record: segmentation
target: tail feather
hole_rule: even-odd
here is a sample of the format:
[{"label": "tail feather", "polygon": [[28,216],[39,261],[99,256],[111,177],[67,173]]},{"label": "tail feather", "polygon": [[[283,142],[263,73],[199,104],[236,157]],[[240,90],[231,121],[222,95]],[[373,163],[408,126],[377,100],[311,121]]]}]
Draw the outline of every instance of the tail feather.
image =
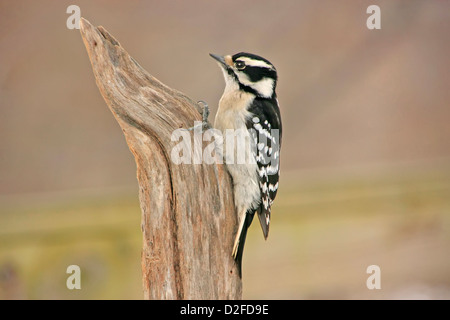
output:
[{"label": "tail feather", "polygon": [[263,233],[265,240],[267,240],[269,231],[270,217],[270,207],[269,210],[264,210],[263,208],[259,208],[261,209],[257,211],[260,223]]},{"label": "tail feather", "polygon": [[237,250],[236,248],[233,252],[233,256],[236,262],[238,269],[240,278],[241,276],[242,278],[242,260],[244,247],[247,233],[248,229],[250,226],[253,220],[255,211],[247,211],[245,215],[244,222],[243,220],[242,227],[238,232],[237,237],[239,237],[237,243],[235,243],[235,247],[237,244]]}]

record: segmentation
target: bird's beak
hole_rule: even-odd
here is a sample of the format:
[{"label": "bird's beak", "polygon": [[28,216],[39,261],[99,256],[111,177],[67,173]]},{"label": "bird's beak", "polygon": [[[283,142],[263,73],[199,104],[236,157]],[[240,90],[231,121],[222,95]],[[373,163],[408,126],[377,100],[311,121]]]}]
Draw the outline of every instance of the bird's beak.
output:
[{"label": "bird's beak", "polygon": [[225,58],[226,57],[215,54],[210,53],[210,56],[219,62],[225,67],[227,66],[226,61],[225,63]]},{"label": "bird's beak", "polygon": [[210,52],[210,56],[216,60],[225,68],[229,67],[228,66],[228,65],[226,61],[224,56],[217,55],[215,54],[211,54]]}]

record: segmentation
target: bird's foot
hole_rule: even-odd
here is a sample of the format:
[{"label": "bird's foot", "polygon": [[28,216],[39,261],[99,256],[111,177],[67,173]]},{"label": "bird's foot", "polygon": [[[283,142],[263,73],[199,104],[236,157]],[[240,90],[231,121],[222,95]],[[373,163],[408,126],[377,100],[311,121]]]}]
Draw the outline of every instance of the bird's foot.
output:
[{"label": "bird's foot", "polygon": [[187,129],[185,130],[190,131],[194,130],[197,128],[202,128],[200,129],[206,128],[209,126],[208,122],[208,118],[210,113],[208,104],[205,101],[201,100],[196,103],[203,105],[202,106],[202,122]]}]

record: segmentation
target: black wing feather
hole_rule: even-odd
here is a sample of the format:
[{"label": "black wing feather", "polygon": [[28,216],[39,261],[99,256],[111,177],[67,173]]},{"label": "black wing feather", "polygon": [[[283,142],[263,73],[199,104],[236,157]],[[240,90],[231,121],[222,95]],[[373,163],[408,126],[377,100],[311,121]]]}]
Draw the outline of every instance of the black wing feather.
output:
[{"label": "black wing feather", "polygon": [[254,149],[258,167],[258,172],[261,195],[261,202],[259,207],[256,211],[263,231],[264,237],[268,237],[271,209],[272,203],[276,196],[278,190],[279,172],[279,154],[281,146],[281,118],[276,95],[271,99],[256,98],[249,110],[252,115],[248,120],[246,124],[252,134],[255,144]]}]

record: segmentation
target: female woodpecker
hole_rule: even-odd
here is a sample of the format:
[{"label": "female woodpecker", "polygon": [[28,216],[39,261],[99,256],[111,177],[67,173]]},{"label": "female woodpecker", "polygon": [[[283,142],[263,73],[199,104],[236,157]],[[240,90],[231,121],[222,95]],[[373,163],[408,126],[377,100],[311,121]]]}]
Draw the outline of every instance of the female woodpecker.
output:
[{"label": "female woodpecker", "polygon": [[[257,212],[265,240],[267,239],[269,230],[271,207],[277,193],[280,169],[279,160],[282,132],[280,111],[276,94],[277,74],[275,67],[267,60],[257,55],[242,52],[237,54],[222,56],[210,54],[220,64],[225,80],[225,89],[220,101],[215,120],[214,127],[222,132],[224,161],[233,179],[235,206],[238,214],[239,224],[233,248],[232,255],[236,261],[241,273],[242,254],[248,227],[252,222],[255,212]],[[235,139],[241,137],[244,131],[244,140],[236,143]],[[244,151],[247,157],[239,159],[239,155]]]}]

